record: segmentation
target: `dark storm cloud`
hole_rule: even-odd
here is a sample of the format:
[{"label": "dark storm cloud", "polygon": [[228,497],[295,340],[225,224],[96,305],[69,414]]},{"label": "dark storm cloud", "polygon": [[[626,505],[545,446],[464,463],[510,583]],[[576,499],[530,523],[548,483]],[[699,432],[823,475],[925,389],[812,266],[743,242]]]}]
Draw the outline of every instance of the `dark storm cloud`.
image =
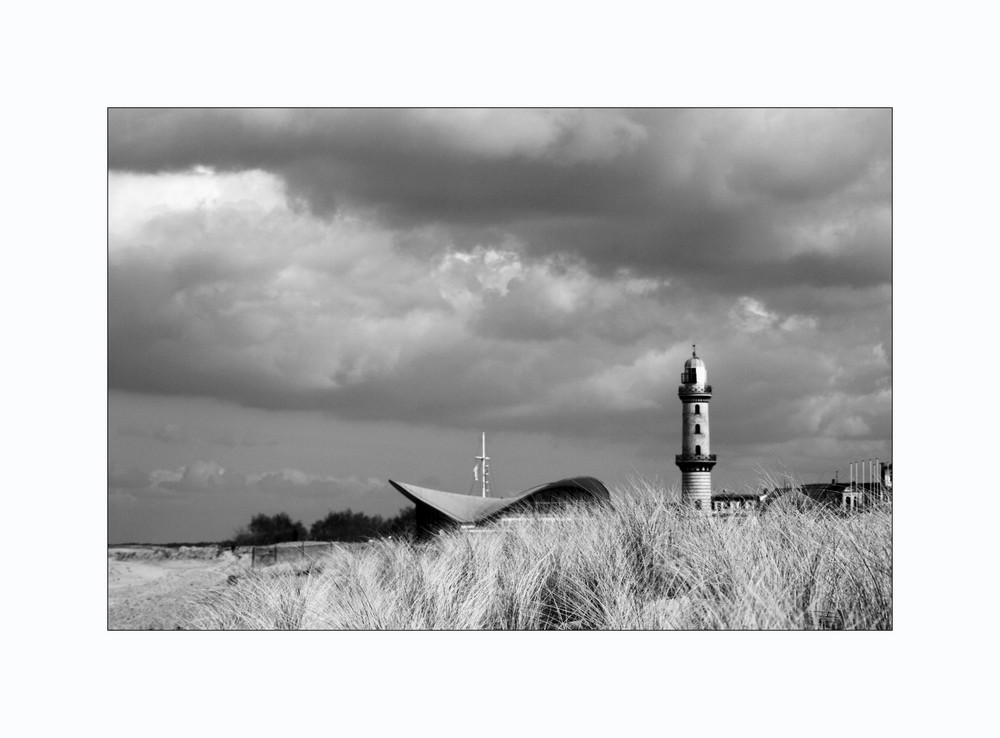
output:
[{"label": "dark storm cloud", "polygon": [[[165,215],[135,238],[144,246],[116,248],[110,260],[109,382],[112,388],[142,393],[212,397],[262,409],[323,411],[350,420],[389,420],[444,427],[549,432],[564,435],[639,440],[659,432],[673,401],[677,371],[686,356],[685,337],[692,336],[713,348],[719,378],[739,399],[729,437],[786,440],[798,432],[795,423],[813,433],[825,432],[824,407],[799,407],[810,397],[833,391],[864,396],[887,371],[883,360],[859,368],[856,345],[880,345],[888,337],[888,318],[870,289],[843,295],[832,288],[788,292],[770,305],[748,295],[736,301],[698,289],[620,273],[606,279],[567,264],[520,261],[516,255],[494,252],[453,255],[435,263],[394,255],[389,240],[368,231],[311,226],[280,213],[265,217],[226,213]],[[822,334],[815,331],[820,322],[798,308],[805,303],[826,315]],[[340,254],[340,262],[324,256],[317,242]],[[202,274],[188,266],[193,262],[213,265]]]},{"label": "dark storm cloud", "polygon": [[260,168],[277,173],[318,213],[333,213],[341,203],[376,207],[399,221],[488,224],[501,223],[534,213],[572,213],[603,206],[618,190],[620,173],[609,176],[601,162],[607,148],[612,155],[628,148],[641,129],[622,118],[589,147],[594,151],[572,145],[591,117],[618,116],[605,113],[590,114],[499,111],[480,122],[450,124],[464,112],[444,111],[430,118],[420,111],[111,111],[109,166],[120,171],[177,171],[200,165],[232,170]]},{"label": "dark storm cloud", "polygon": [[[730,450],[791,449],[790,458],[842,454],[846,444],[889,439],[891,389],[889,119],[887,111],[515,111],[478,118],[430,111],[165,111],[111,114],[111,165],[117,171],[183,173],[143,178],[123,175],[122,193],[145,193],[145,206],[112,233],[109,261],[109,387],[144,394],[213,397],[256,409],[321,411],[349,421],[400,421],[418,426],[542,433],[649,444],[652,438],[672,443],[678,372],[697,341],[719,390],[713,410],[715,442]],[[201,463],[144,485],[158,494],[265,492],[331,495],[338,483],[283,472],[253,480]],[[173,176],[187,199],[177,205],[175,190],[144,191]],[[216,202],[190,195],[230,187]],[[123,490],[142,483],[134,473],[121,479]],[[215,173],[183,174],[195,166],[213,167]]]},{"label": "dark storm cloud", "polygon": [[666,111],[503,111],[483,114],[462,111],[111,111],[109,159],[113,170],[176,171],[199,165],[228,170],[263,169],[281,176],[291,193],[318,214],[371,210],[386,225],[404,232],[432,225],[450,234],[438,247],[468,248],[500,231],[515,235],[530,254],[574,253],[607,274],[624,265],[656,274],[688,276],[710,287],[736,293],[792,284],[865,286],[889,281],[888,233],[875,227],[889,207],[890,116],[887,110],[801,111],[670,110]]}]

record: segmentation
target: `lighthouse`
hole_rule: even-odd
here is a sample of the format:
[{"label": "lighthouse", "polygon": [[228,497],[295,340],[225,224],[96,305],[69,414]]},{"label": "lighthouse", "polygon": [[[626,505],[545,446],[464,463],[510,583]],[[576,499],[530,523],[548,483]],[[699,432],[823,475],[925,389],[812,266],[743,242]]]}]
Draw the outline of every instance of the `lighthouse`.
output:
[{"label": "lighthouse", "polygon": [[716,456],[710,452],[709,405],[713,389],[707,382],[707,374],[704,362],[696,355],[696,346],[692,345],[692,357],[686,361],[678,392],[682,405],[682,453],[675,457],[675,462],[682,472],[682,500],[685,505],[705,511],[711,510],[711,471],[716,463]]}]

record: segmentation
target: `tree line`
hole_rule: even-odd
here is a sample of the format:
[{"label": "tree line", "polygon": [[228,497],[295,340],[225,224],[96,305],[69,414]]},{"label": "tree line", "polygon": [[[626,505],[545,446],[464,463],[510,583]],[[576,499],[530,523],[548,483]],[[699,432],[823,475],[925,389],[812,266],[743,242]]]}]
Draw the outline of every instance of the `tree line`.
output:
[{"label": "tree line", "polygon": [[313,523],[308,530],[301,521],[293,521],[287,513],[282,512],[274,515],[255,514],[248,525],[237,530],[232,539],[224,544],[242,546],[271,544],[302,541],[330,541],[353,542],[363,541],[376,537],[412,537],[415,530],[416,513],[415,507],[400,511],[394,518],[383,518],[378,515],[371,516],[350,510],[330,512],[323,518]]}]

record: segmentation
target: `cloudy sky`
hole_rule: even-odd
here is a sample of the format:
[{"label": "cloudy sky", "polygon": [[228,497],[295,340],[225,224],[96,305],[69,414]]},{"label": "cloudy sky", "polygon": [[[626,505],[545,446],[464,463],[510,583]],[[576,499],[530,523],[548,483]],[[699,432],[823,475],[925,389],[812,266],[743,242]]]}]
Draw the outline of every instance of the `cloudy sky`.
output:
[{"label": "cloudy sky", "polygon": [[891,119],[889,110],[255,110],[112,110],[109,121],[109,541],[211,541],[228,536],[254,513],[285,511],[308,525],[333,508],[394,515],[406,502],[386,485],[389,478],[467,493],[481,430],[487,432],[496,490],[514,491],[569,475],[593,474],[613,487],[636,475],[679,486],[680,406],[676,391],[682,366],[696,342],[713,384],[712,431],[716,487],[755,485],[764,470],[787,469],[807,483],[845,475],[852,458],[891,458]]}]

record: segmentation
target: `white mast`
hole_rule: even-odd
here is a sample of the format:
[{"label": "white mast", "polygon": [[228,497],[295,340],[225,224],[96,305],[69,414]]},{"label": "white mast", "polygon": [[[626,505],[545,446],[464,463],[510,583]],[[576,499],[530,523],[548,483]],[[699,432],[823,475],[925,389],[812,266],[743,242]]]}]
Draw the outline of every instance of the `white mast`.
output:
[{"label": "white mast", "polygon": [[485,432],[482,433],[482,455],[475,458],[482,463],[482,497],[487,497],[489,492],[489,466],[488,464],[489,458],[486,454],[485,437]]}]

